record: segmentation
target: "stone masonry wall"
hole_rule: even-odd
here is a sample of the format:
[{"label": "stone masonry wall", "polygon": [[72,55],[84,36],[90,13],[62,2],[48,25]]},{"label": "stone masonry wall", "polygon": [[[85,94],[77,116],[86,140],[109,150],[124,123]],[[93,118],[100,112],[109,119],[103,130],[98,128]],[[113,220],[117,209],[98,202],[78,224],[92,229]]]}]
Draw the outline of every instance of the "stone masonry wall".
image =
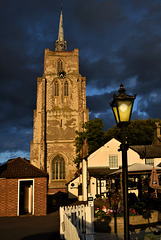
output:
[{"label": "stone masonry wall", "polygon": [[[82,129],[82,123],[89,120],[89,114],[86,108],[86,78],[81,76],[79,72],[79,52],[77,48],[72,51],[66,51],[62,52],[52,51],[45,49],[44,64],[44,73],[42,77],[37,79],[37,107],[34,113],[34,121],[33,140],[31,143],[31,149],[30,162],[37,167],[43,170],[47,167],[47,171],[49,174],[49,188],[66,190],[66,183],[72,179],[76,170],[76,167],[73,161],[76,155],[74,143],[76,130],[81,131]],[[60,155],[63,156],[65,163],[65,179],[55,179],[57,180],[52,179],[52,164],[53,160],[56,155]],[[68,94],[64,95],[64,85],[66,81],[68,84]],[[55,84],[58,84],[59,88],[59,94],[55,96]],[[58,64],[61,60],[62,68],[58,70]],[[59,75],[62,71],[64,75]]]}]

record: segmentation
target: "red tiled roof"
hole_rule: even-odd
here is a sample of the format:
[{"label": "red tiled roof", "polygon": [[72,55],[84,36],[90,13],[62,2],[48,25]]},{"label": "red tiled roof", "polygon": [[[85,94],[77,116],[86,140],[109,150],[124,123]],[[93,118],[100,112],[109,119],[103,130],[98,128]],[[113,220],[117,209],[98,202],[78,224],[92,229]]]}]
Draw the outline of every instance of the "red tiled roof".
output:
[{"label": "red tiled roof", "polygon": [[23,159],[19,157],[17,158],[12,160],[0,166],[0,178],[24,178],[43,177],[47,177],[48,175],[47,173],[41,170],[34,166],[24,159]]}]

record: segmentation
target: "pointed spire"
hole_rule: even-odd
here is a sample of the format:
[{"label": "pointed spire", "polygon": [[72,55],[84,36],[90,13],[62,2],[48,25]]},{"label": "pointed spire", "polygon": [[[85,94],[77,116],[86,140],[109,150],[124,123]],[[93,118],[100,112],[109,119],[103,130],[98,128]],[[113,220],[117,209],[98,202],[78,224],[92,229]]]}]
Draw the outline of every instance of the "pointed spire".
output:
[{"label": "pointed spire", "polygon": [[63,22],[63,17],[62,8],[61,6],[61,11],[59,25],[58,40],[56,40],[55,45],[55,51],[65,51],[66,49],[66,41],[64,41],[64,37]]},{"label": "pointed spire", "polygon": [[63,21],[62,8],[61,10],[60,18],[59,27],[58,40],[59,41],[64,41],[64,36],[63,25]]}]

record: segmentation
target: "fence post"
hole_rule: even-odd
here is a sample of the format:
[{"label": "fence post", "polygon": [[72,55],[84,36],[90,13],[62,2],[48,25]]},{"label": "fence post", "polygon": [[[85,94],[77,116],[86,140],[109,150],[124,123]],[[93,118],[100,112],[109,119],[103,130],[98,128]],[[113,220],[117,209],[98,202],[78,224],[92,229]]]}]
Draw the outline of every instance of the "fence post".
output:
[{"label": "fence post", "polygon": [[84,209],[84,205],[81,205],[80,208],[80,231],[81,237],[82,239],[84,234],[83,233],[83,221]]},{"label": "fence post", "polygon": [[81,238],[83,240],[94,240],[94,207],[89,206],[79,205],[80,206],[66,207],[61,207],[59,208],[60,216],[60,239],[79,239]]},{"label": "fence post", "polygon": [[71,221],[71,212],[72,208],[73,207],[69,206],[68,205],[66,213],[69,220]]},{"label": "fence post", "polygon": [[77,218],[77,230],[80,237],[81,233],[81,205],[78,205],[78,209],[76,210],[78,210],[77,215],[78,213]]},{"label": "fence post", "polygon": [[86,206],[86,240],[94,240],[94,207],[88,206]]},{"label": "fence post", "polygon": [[72,215],[71,219],[74,226],[76,226],[76,209],[74,205],[72,208]]},{"label": "fence post", "polygon": [[86,238],[86,208],[87,204],[86,206],[84,205],[83,204],[82,211],[82,240],[85,240]]},{"label": "fence post", "polygon": [[64,217],[64,207],[60,207],[59,209],[60,217],[60,239],[64,239],[65,226]]}]

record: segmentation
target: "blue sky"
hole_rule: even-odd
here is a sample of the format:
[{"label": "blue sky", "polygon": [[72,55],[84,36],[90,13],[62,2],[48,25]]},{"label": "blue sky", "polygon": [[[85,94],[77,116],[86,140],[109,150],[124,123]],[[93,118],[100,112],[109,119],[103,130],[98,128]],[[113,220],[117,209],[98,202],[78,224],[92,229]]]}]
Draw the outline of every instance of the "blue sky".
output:
[{"label": "blue sky", "polygon": [[[106,129],[111,128],[115,124],[112,112],[109,105],[114,92],[116,93],[122,82],[128,94],[137,94],[132,119],[161,118],[161,45],[161,0],[108,0],[69,0],[63,2],[64,37],[67,42],[67,50],[79,49],[80,59],[80,73],[87,78],[87,106],[90,112],[90,119],[97,117],[102,119]],[[54,45],[58,35],[58,29],[61,1],[55,0],[15,0],[17,1],[9,0],[1,2],[0,27],[1,31],[0,44],[0,71],[1,75],[0,84],[0,163],[17,156],[30,158],[30,142],[32,138],[33,111],[36,106],[36,87],[37,77],[43,75],[43,63],[44,49],[47,48],[54,51]]]}]

